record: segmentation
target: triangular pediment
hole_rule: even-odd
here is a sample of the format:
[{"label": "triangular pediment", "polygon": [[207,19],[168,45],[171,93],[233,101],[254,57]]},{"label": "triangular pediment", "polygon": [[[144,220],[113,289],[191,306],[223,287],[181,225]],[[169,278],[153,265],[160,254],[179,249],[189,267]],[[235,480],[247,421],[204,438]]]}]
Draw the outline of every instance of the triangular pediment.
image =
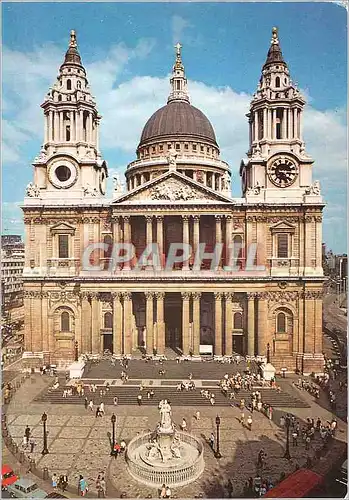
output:
[{"label": "triangular pediment", "polygon": [[218,203],[216,202],[227,203],[232,202],[231,198],[223,195],[176,171],[169,171],[161,175],[125,194],[112,202],[113,205],[118,204],[138,202],[143,202],[155,204],[174,203]]},{"label": "triangular pediment", "polygon": [[291,231],[295,231],[295,226],[290,223],[286,221],[280,221],[276,223],[270,228],[273,231],[278,231],[282,232],[285,231],[289,232]]},{"label": "triangular pediment", "polygon": [[56,224],[50,228],[50,231],[54,233],[65,233],[67,234],[74,233],[76,228],[75,228],[69,224],[64,222],[63,222]]}]

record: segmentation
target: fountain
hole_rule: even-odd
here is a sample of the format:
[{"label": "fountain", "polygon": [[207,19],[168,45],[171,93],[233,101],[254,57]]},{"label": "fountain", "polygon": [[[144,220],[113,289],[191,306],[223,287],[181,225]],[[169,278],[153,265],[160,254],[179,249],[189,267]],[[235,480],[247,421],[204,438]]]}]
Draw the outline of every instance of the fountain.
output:
[{"label": "fountain", "polygon": [[199,439],[187,432],[182,432],[177,430],[172,420],[172,407],[166,399],[159,403],[160,420],[154,432],[148,432],[137,436],[131,440],[127,448],[126,459],[129,471],[133,478],[149,486],[160,487],[164,484],[174,486],[183,486],[197,479],[204,470],[203,445]]}]

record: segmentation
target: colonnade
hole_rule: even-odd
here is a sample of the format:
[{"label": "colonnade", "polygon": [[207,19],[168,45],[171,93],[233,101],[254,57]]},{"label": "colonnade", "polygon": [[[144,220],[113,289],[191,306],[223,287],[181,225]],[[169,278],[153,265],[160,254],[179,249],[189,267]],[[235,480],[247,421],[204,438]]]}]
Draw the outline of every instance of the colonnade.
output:
[{"label": "colonnade", "polygon": [[[45,143],[50,142],[86,142],[95,145],[98,149],[98,120],[95,119],[92,112],[85,109],[75,110],[62,110],[50,109],[45,116]],[[68,141],[66,127],[69,126],[70,136]]]},{"label": "colonnade", "polygon": [[[250,122],[250,139],[254,142],[261,140],[287,139],[288,140],[297,139],[301,140],[301,110],[297,108],[292,108],[280,106],[276,108],[265,108],[253,112]],[[280,120],[280,137],[277,137],[276,131],[278,120]],[[277,115],[278,111],[281,117]]]},{"label": "colonnade", "polygon": [[[113,316],[113,353],[118,354],[131,354],[138,346],[138,338],[132,330],[133,300],[132,291],[111,292]],[[252,355],[256,353],[265,354],[268,341],[267,326],[267,302],[263,293],[246,293],[247,314],[244,329],[246,341],[245,350],[247,354]],[[233,335],[234,293],[227,291],[213,292],[213,300],[214,320],[213,324],[214,336],[214,355],[228,355],[232,353],[233,347],[232,343]],[[184,355],[195,354],[200,355],[201,309],[202,291],[180,291],[182,314],[181,326],[182,342],[181,348]],[[164,354],[165,348],[165,301],[166,293],[162,291],[145,291],[145,345],[147,354],[152,354],[154,349],[160,354]],[[81,306],[83,330],[81,340],[81,352],[101,353],[102,349],[101,341],[102,313],[99,302],[98,292],[83,292]]]},{"label": "colonnade", "polygon": [[[174,243],[192,244],[193,257],[196,253],[198,249],[200,241],[200,232],[202,221],[202,216],[194,214],[195,215],[181,215],[182,229],[181,239]],[[150,215],[144,217],[146,240],[146,246],[156,241],[160,256],[165,255],[164,215]],[[212,216],[212,223],[214,219],[212,230],[214,233],[212,240],[217,244],[222,244],[225,249],[231,248],[233,242],[232,229],[232,217],[229,215],[217,215]],[[132,216],[128,215],[113,217],[112,238],[114,244],[123,243],[132,243],[132,233],[131,229],[132,223]],[[228,264],[229,260],[227,249],[217,264],[218,269],[222,267],[224,263]],[[183,263],[182,269],[189,270],[190,258]],[[129,270],[133,264],[126,262],[123,267],[124,270]],[[195,261],[193,267],[195,271]]]}]

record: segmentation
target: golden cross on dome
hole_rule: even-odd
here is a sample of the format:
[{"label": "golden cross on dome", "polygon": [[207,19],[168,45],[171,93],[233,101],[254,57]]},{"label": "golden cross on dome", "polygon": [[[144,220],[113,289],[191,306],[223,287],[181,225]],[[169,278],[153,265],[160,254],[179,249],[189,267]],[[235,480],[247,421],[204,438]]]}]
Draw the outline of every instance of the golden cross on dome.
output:
[{"label": "golden cross on dome", "polygon": [[76,47],[77,45],[76,38],[76,34],[75,30],[71,30],[70,35],[70,47]]},{"label": "golden cross on dome", "polygon": [[179,58],[181,54],[181,50],[182,46],[179,42],[175,45],[176,51],[177,58],[178,56]]}]

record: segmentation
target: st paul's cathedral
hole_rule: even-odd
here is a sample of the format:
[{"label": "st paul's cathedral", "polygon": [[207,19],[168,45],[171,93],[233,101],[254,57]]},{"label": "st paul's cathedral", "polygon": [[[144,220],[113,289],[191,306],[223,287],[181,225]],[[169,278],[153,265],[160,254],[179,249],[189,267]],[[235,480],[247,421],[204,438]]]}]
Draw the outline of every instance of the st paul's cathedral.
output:
[{"label": "st paul's cathedral", "polygon": [[[44,139],[40,154],[34,159],[34,179],[27,187],[23,206],[25,230],[24,302],[25,306],[25,351],[40,354],[49,363],[72,359],[82,353],[102,353],[107,349],[117,355],[135,355],[143,348],[149,354],[167,354],[172,351],[185,355],[199,356],[206,353],[221,356],[235,354],[269,356],[276,369],[299,370],[305,373],[323,372],[322,333],[322,211],[324,207],[319,182],[313,179],[313,160],[307,152],[302,136],[302,118],[305,101],[291,77],[280,47],[277,28],[273,28],[271,42],[246,121],[249,132],[248,154],[239,166],[232,167],[241,180],[241,198],[233,198],[231,192],[231,167],[222,159],[213,124],[190,101],[180,44],[177,46],[167,103],[151,116],[141,132],[136,154],[125,170],[125,182],[115,176],[112,200],[106,196],[108,168],[98,144],[101,120],[77,46],[76,34],[72,30],[68,49],[56,80],[41,106],[43,111]],[[164,264],[178,242],[191,249],[189,254],[168,270]],[[134,254],[129,260],[116,259],[113,249],[120,244],[133,244]],[[150,244],[157,244],[159,258],[154,262],[138,262]],[[91,254],[92,271],[83,266],[83,253],[95,243],[97,248]],[[222,248],[213,268],[209,258],[218,246]],[[204,248],[203,258],[198,260],[195,255]],[[247,265],[252,248],[252,265]],[[229,271],[232,259],[236,270]]]}]

